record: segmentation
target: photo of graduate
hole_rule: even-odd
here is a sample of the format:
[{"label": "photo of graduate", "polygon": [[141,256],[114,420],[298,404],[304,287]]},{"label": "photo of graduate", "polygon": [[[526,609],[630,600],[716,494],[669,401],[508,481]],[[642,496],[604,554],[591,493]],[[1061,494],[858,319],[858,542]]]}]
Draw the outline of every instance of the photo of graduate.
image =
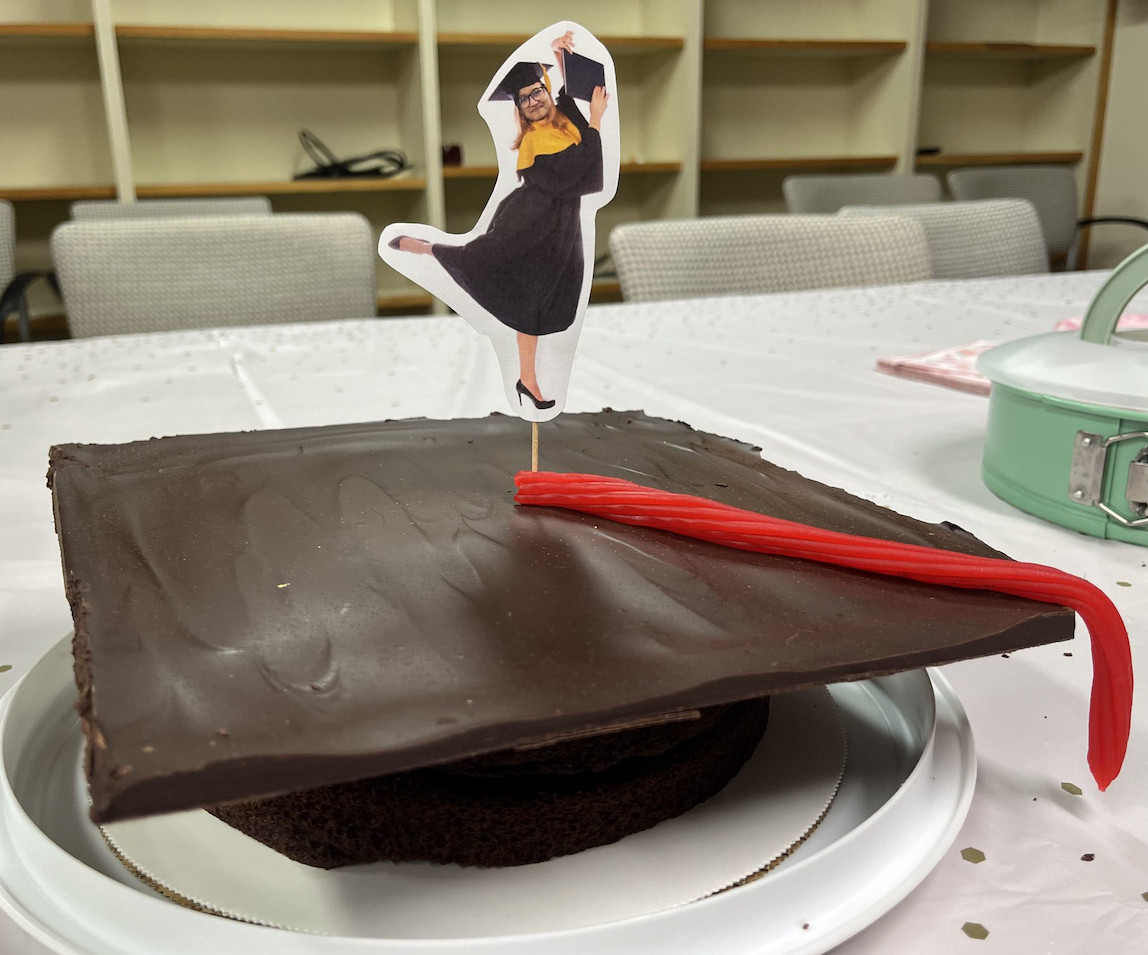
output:
[{"label": "photo of graduate", "polygon": [[612,198],[617,186],[619,143],[614,67],[606,50],[586,29],[564,21],[528,40],[502,65],[483,95],[478,107],[494,138],[499,160],[499,179],[476,228],[461,237],[419,225],[393,224],[382,232],[379,253],[387,263],[434,294],[492,340],[512,408],[529,421],[549,420],[562,410],[576,342],[589,294],[594,254],[594,221],[597,210]]}]

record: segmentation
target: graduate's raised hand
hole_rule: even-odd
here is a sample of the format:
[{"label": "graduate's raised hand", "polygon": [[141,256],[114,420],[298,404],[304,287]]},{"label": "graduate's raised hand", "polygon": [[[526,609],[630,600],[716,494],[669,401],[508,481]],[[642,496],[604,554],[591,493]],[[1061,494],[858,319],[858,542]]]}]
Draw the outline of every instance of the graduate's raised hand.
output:
[{"label": "graduate's raised hand", "polygon": [[609,95],[604,87],[599,86],[594,88],[589,105],[589,111],[590,115],[589,122],[590,127],[600,131],[600,121],[607,108],[609,100]]},{"label": "graduate's raised hand", "polygon": [[573,31],[567,30],[564,34],[552,41],[551,46],[554,53],[560,71],[562,75],[563,86],[565,86],[566,79],[565,70],[565,60],[564,53],[574,53],[574,35]]},{"label": "graduate's raised hand", "polygon": [[551,42],[552,49],[556,54],[560,51],[569,52],[574,52],[574,35],[573,31],[567,31],[562,35]]}]

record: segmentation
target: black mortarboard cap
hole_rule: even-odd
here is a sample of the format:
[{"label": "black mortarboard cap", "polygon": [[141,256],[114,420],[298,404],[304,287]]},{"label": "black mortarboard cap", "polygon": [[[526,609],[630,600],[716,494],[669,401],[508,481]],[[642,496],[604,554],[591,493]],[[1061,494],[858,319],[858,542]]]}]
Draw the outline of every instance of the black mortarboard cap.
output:
[{"label": "black mortarboard cap", "polygon": [[589,101],[595,87],[606,87],[605,72],[603,64],[573,52],[564,52],[564,63],[565,85],[568,95],[574,98]]},{"label": "black mortarboard cap", "polygon": [[550,65],[536,62],[519,61],[511,67],[499,82],[495,90],[489,97],[489,101],[506,100],[514,101],[519,91],[543,80],[546,71],[550,69]]}]

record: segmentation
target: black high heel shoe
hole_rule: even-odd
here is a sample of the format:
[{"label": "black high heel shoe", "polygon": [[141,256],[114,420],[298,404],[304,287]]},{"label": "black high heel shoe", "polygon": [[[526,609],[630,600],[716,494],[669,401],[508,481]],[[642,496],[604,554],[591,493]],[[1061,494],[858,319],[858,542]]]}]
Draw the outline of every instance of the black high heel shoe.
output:
[{"label": "black high heel shoe", "polygon": [[395,250],[401,250],[400,246],[402,239],[410,237],[403,235],[401,235],[389,241],[388,244],[389,247]]},{"label": "black high heel shoe", "polygon": [[522,399],[524,395],[531,400],[536,409],[543,410],[551,408],[555,406],[555,400],[542,400],[535,396],[523,383],[520,378],[516,384],[516,393],[517,391],[520,407],[522,404]]}]

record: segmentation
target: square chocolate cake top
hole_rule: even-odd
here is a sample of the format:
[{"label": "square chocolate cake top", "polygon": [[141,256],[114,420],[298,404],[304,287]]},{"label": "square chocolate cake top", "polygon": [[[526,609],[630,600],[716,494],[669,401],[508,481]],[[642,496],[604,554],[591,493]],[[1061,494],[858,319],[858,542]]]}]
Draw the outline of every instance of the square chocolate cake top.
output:
[{"label": "square chocolate cake top", "polygon": [[[512,482],[529,444],[520,420],[494,416],[475,420],[409,421],[161,439],[116,446],[68,445],[52,449],[50,478],[75,629],[75,656],[94,820],[103,821],[253,798],[421,767],[614,722],[1005,651],[1072,637],[1075,618],[1062,608],[993,593],[947,589],[796,560],[752,554],[554,509],[515,507]],[[983,555],[996,553],[959,528],[916,521],[766,463],[747,445],[637,413],[562,415],[542,432],[546,468],[613,475],[831,529]]]}]

